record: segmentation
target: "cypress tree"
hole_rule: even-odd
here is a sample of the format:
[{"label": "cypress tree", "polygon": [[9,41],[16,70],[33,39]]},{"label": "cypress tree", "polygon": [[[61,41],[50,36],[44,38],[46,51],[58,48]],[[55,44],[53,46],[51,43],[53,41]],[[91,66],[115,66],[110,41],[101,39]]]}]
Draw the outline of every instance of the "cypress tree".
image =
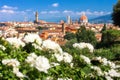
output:
[{"label": "cypress tree", "polygon": [[117,5],[114,5],[113,10],[112,17],[113,23],[115,26],[119,26],[120,28],[120,0],[117,0],[119,1],[115,4]]}]

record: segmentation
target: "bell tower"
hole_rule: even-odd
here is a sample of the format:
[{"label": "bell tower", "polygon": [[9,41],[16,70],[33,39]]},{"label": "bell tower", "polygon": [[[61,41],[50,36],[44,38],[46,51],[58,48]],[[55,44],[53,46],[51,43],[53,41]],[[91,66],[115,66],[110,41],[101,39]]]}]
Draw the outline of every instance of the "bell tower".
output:
[{"label": "bell tower", "polygon": [[38,12],[36,10],[35,17],[35,22],[38,22]]}]

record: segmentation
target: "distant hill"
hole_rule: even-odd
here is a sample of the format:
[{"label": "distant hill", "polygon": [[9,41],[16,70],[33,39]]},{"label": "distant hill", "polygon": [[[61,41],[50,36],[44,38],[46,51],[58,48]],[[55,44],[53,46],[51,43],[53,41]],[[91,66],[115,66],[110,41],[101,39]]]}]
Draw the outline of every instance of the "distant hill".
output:
[{"label": "distant hill", "polygon": [[102,16],[92,19],[89,20],[89,22],[94,23],[112,23],[112,19],[111,14]]}]

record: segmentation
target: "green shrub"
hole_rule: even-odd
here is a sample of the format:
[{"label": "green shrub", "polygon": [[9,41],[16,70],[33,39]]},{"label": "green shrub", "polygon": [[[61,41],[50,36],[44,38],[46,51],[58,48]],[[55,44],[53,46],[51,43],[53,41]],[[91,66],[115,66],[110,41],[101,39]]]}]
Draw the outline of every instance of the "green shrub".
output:
[{"label": "green shrub", "polygon": [[109,50],[111,49],[97,49],[96,51],[95,49],[94,55],[100,57],[98,56],[104,57],[110,60],[114,59],[115,54],[112,54],[114,53]]},{"label": "green shrub", "polygon": [[66,32],[66,36],[65,34],[64,39],[70,40],[76,38],[76,35],[75,34],[70,32]]},{"label": "green shrub", "polygon": [[79,28],[76,34],[77,41],[80,42],[91,43],[94,47],[96,45],[97,41],[95,35],[95,33],[94,32],[90,30],[86,30],[85,26],[81,26],[80,29]]},{"label": "green shrub", "polygon": [[118,30],[107,30],[103,32],[101,42],[102,46],[110,47],[114,44],[119,44],[120,42],[120,31]]},{"label": "green shrub", "polygon": [[73,48],[73,46],[72,45],[77,42],[76,38],[74,39],[68,40],[65,44],[63,47],[62,45],[63,49],[63,50],[68,48],[69,49]]}]

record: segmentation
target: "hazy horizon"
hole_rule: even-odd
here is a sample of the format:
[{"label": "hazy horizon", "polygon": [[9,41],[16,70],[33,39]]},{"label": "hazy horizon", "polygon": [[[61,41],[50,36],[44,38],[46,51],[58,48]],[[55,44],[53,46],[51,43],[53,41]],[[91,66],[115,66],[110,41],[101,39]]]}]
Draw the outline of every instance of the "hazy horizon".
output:
[{"label": "hazy horizon", "polygon": [[82,13],[85,13],[88,18],[90,19],[105,15],[111,14],[112,12],[113,5],[116,4],[117,0],[110,0],[108,3],[108,0],[77,0],[69,0],[71,1],[63,0],[32,0],[0,0],[0,22],[3,21],[34,21],[35,18],[34,15],[37,10],[39,14],[39,18],[40,20],[53,21],[51,22],[55,21],[57,22],[61,20],[62,18],[64,21],[69,14],[73,20],[75,19],[79,19]]}]

